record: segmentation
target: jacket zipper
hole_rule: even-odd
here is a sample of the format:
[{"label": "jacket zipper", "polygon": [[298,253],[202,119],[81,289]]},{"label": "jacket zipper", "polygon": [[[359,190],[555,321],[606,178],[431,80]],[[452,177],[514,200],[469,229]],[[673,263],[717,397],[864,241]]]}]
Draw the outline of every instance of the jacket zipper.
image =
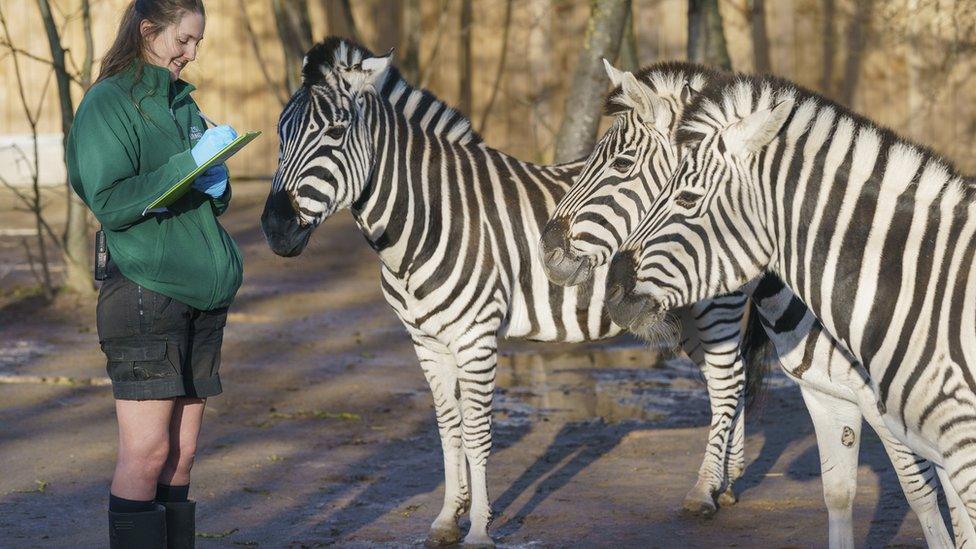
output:
[{"label": "jacket zipper", "polygon": [[184,135],[173,110],[172,106],[170,106],[169,111],[173,120],[174,124],[176,128],[182,144],[185,146],[188,144],[186,137]]}]

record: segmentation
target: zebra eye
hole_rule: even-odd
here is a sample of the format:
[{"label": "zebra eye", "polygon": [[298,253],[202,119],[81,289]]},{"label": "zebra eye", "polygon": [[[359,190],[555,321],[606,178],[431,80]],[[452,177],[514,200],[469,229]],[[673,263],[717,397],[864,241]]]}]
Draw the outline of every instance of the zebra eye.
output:
[{"label": "zebra eye", "polygon": [[634,164],[634,160],[630,158],[622,157],[618,157],[613,161],[612,165],[614,169],[621,171],[626,171],[630,169]]},{"label": "zebra eye", "polygon": [[702,195],[695,192],[686,190],[679,193],[675,199],[675,203],[679,206],[685,208],[693,208],[697,203],[701,199]]},{"label": "zebra eye", "polygon": [[325,132],[327,136],[333,139],[341,139],[345,132],[345,127],[339,126],[333,126]]}]

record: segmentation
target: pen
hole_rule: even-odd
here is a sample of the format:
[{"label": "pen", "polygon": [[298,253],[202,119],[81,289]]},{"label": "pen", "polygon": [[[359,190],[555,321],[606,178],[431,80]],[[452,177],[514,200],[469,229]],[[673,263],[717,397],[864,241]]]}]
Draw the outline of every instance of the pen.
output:
[{"label": "pen", "polygon": [[202,119],[212,127],[216,127],[219,125],[203,113],[198,111],[198,113]]}]

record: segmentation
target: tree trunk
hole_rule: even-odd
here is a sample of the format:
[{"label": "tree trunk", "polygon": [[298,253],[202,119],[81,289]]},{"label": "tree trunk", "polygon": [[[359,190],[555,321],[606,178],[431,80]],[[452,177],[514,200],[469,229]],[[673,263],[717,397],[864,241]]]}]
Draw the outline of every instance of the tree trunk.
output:
[{"label": "tree trunk", "polygon": [[361,43],[361,40],[357,31],[349,0],[323,0],[323,5],[325,10],[327,22],[328,34],[351,39]]},{"label": "tree trunk", "polygon": [[392,48],[399,49],[404,7],[404,0],[374,0],[371,10],[374,22],[375,34],[371,44],[373,51],[378,54],[384,54]]},{"label": "tree trunk", "polygon": [[844,68],[843,80],[838,99],[844,105],[853,108],[854,97],[861,70],[861,65],[867,45],[874,0],[860,0],[855,3],[855,12],[847,30],[847,55]]},{"label": "tree trunk", "polygon": [[289,96],[301,84],[301,69],[303,60],[306,53],[312,46],[312,33],[307,0],[272,0],[272,8],[274,13],[276,25],[284,54],[284,67],[285,85]]},{"label": "tree trunk", "polygon": [[472,0],[462,0],[460,12],[460,38],[458,62],[459,88],[459,109],[463,114],[472,117],[472,57],[471,38],[472,16]]},{"label": "tree trunk", "polygon": [[835,0],[823,0],[822,54],[823,61],[820,86],[820,91],[829,97],[834,96],[833,83],[833,76],[835,55],[836,39],[835,25],[836,21],[836,5]]},{"label": "tree trunk", "polygon": [[580,53],[564,108],[564,117],[557,138],[555,154],[556,163],[579,159],[589,153],[594,144],[599,124],[604,96],[608,83],[602,59],[615,59],[618,53],[624,26],[630,7],[630,0],[594,0]]},{"label": "tree trunk", "polygon": [[397,56],[399,61],[398,65],[405,79],[412,84],[417,84],[419,80],[420,64],[420,43],[422,28],[422,15],[420,5],[420,0],[399,0],[403,3],[402,20],[402,38],[401,50]]},{"label": "tree trunk", "polygon": [[[65,229],[62,239],[62,251],[65,267],[64,287],[72,291],[82,293],[92,292],[94,286],[90,274],[88,228],[86,207],[66,180],[67,216]],[[65,64],[65,54],[48,0],[36,0],[44,24],[52,59],[57,85],[61,113],[62,143],[66,161],[67,157],[66,144],[74,113],[71,91],[71,79]],[[90,82],[90,63],[87,79]],[[89,57],[91,53],[86,53],[86,64]],[[90,25],[90,15],[85,21]],[[88,8],[87,0],[82,8]],[[91,35],[89,27],[86,35]]]},{"label": "tree trunk", "polygon": [[727,49],[718,4],[718,0],[689,0],[688,9],[688,32],[687,55],[689,61],[710,65],[731,71],[731,63]]},{"label": "tree trunk", "polygon": [[514,0],[507,0],[506,4],[503,27],[501,51],[494,81],[488,103],[483,111],[480,123],[477,130],[480,134],[484,132],[492,109],[495,103],[505,69],[509,47],[508,46],[511,23],[513,4]]},{"label": "tree trunk", "polygon": [[754,71],[760,74],[772,72],[772,66],[770,58],[768,33],[767,33],[765,17],[765,4],[764,0],[749,0],[749,11],[750,27],[753,44],[753,49]]},{"label": "tree trunk", "polygon": [[633,8],[627,10],[627,15],[624,27],[624,32],[617,61],[617,67],[623,70],[634,72],[640,68],[638,56],[636,35],[635,30],[633,12]]}]

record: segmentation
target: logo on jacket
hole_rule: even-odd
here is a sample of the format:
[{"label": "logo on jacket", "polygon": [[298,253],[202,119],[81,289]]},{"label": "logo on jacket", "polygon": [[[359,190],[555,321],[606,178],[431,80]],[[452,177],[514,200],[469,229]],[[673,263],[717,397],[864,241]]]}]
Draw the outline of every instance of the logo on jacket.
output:
[{"label": "logo on jacket", "polygon": [[202,137],[203,133],[200,128],[194,125],[190,127],[189,137],[193,141],[199,140]]}]

